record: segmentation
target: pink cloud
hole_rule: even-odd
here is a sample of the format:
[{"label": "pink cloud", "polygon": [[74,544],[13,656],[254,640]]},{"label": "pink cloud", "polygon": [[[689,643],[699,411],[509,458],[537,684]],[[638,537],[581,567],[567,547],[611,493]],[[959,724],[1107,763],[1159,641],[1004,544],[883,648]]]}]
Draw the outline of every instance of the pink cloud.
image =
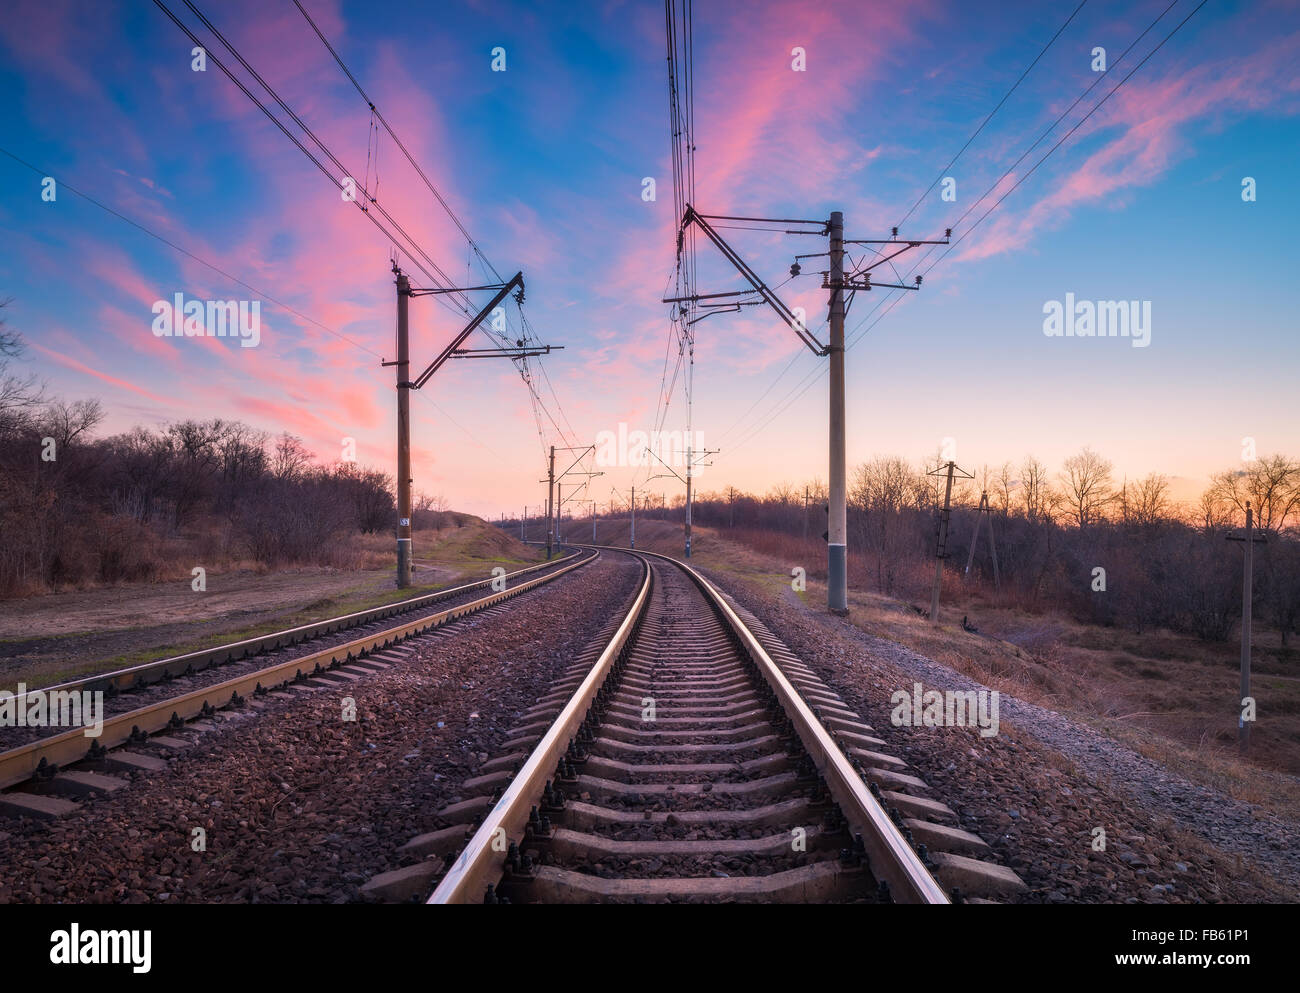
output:
[{"label": "pink cloud", "polygon": [[60,364],[75,371],[94,377],[112,386],[130,391],[162,405],[170,406],[172,402],[133,383],[110,375],[95,369],[60,352],[35,343],[31,343],[34,348]]},{"label": "pink cloud", "polygon": [[[1249,60],[1225,59],[1175,67],[1154,79],[1135,76],[1052,155],[1068,160],[1072,147],[1106,135],[1105,143],[1057,180],[1054,187],[1017,213],[1003,213],[962,248],[956,261],[979,260],[1025,247],[1040,233],[1060,227],[1077,207],[1096,203],[1113,207],[1124,205],[1126,195],[1155,182],[1190,151],[1189,129],[1197,122],[1209,127],[1228,111],[1258,111],[1267,107],[1291,115],[1300,111],[1295,95],[1300,88],[1294,57],[1300,33],[1274,39]],[[971,218],[973,222],[1076,123],[1115,83],[1103,83],[1096,98],[1088,101],[1024,162],[1019,173],[1007,178]],[[999,211],[1007,210],[1016,194],[1012,194]]]}]

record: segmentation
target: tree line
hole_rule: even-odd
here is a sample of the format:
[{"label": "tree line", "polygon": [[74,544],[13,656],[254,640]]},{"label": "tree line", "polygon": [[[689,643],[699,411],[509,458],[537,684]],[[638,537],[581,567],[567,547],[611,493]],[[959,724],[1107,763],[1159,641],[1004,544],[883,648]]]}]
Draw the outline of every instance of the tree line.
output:
[{"label": "tree line", "polygon": [[[1279,454],[1250,459],[1216,474],[1195,503],[1179,503],[1171,498],[1169,478],[1155,473],[1138,480],[1116,479],[1111,461],[1087,448],[1068,458],[1056,472],[1035,457],[975,471],[973,479],[954,479],[944,583],[965,583],[1031,610],[1050,604],[1092,623],[1125,625],[1137,631],[1163,627],[1211,640],[1228,639],[1238,623],[1241,609],[1242,545],[1225,539],[1240,534],[1248,501],[1267,544],[1255,548],[1254,617],[1281,633],[1284,645],[1300,626],[1300,460]],[[931,582],[945,482],[942,460],[935,456],[917,466],[898,457],[878,457],[853,467],[847,488],[851,579],[856,586],[924,603]],[[824,577],[823,533],[826,529],[826,485],[816,480],[802,486],[780,484],[761,496],[730,488],[698,495],[693,519],[786,556]],[[981,528],[969,575],[965,575],[981,494],[987,494],[990,511]],[[997,589],[988,534],[990,523],[997,544]]]},{"label": "tree line", "polygon": [[269,566],[297,563],[338,564],[346,535],[392,529],[396,519],[391,477],[351,462],[320,465],[299,439],[287,433],[274,437],[240,422],[220,419],[179,421],[154,429],[141,426],[106,438],[93,437],[105,414],[99,401],[51,399],[35,377],[18,374],[14,364],[24,351],[24,340],[0,320],[0,596],[88,583],[155,579],[174,571],[182,549],[209,563],[249,558]]}]

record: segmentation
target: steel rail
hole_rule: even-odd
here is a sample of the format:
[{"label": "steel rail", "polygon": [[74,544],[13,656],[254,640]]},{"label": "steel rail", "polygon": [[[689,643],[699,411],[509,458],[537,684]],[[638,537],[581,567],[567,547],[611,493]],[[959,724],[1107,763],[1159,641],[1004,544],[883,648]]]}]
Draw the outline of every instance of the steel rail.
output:
[{"label": "steel rail", "polygon": [[652,573],[645,558],[638,556],[644,568],[640,588],[625,618],[600,656],[496,804],[486,816],[460,856],[445,875],[426,903],[433,904],[481,904],[486,887],[501,876],[508,848],[501,840],[521,837],[532,806],[543,792],[557,765],[586,716],[590,706],[615,661],[626,648],[644,613],[652,586]]},{"label": "steel rail", "polygon": [[780,700],[797,733],[847,820],[862,837],[868,856],[871,871],[876,878],[888,882],[892,899],[899,903],[948,904],[951,900],[875,798],[849,759],[794,686],[718,591],[692,567],[669,556],[651,552],[642,552],[674,563],[691,577],[740,639],[743,647]]},{"label": "steel rail", "polygon": [[240,698],[300,677],[304,678],[391,645],[410,636],[423,633],[526,592],[596,560],[600,553],[580,556],[577,561],[509,589],[334,646],[105,719],[101,735],[88,739],[82,726],[0,753],[0,790],[32,779],[43,761],[49,765],[60,766],[86,758],[90,741],[107,750],[129,741],[136,728],[150,734],[169,727],[173,713],[183,720],[226,707]]},{"label": "steel rail", "polygon": [[[406,613],[491,584],[495,579],[485,579],[439,591],[238,641],[44,687],[28,689],[27,693],[81,692],[101,690],[110,693],[133,689],[163,680],[204,670],[215,664],[241,660],[265,652],[293,646],[323,636]],[[552,561],[539,563],[498,577],[508,580],[562,563],[578,552]],[[26,694],[15,696],[17,707],[24,707]]]},{"label": "steel rail", "polygon": [[792,684],[718,591],[693,568],[665,554],[610,546],[580,545],[587,548],[623,552],[641,560],[644,570],[642,586],[625,619],[595,664],[487,816],[428,900],[428,904],[481,903],[486,888],[502,875],[509,841],[521,838],[531,808],[542,794],[614,662],[625,649],[649,601],[652,579],[648,556],[656,557],[685,571],[733,632],[777,697],[801,741],[850,825],[862,836],[873,876],[889,884],[891,897],[898,903],[947,904],[951,900],[883,809],[842,750]]}]

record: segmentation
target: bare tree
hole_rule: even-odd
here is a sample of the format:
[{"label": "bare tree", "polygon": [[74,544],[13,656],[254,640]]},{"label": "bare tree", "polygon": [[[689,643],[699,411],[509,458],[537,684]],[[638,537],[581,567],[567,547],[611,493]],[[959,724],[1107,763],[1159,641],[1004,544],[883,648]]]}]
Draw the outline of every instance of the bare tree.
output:
[{"label": "bare tree", "polygon": [[271,464],[272,473],[278,481],[292,481],[300,478],[306,467],[311,463],[313,456],[300,439],[284,431],[276,441]]},{"label": "bare tree", "polygon": [[1245,470],[1231,470],[1219,473],[1212,477],[1212,488],[1218,498],[1231,506],[1244,519],[1246,501],[1251,502],[1257,524],[1261,529],[1281,531],[1286,527],[1286,521],[1300,513],[1300,462],[1281,455],[1273,455],[1253,460]]},{"label": "bare tree", "polygon": [[1020,468],[1020,506],[1026,518],[1032,523],[1047,522],[1051,520],[1055,501],[1051,486],[1047,476],[1047,466],[1031,455],[1024,459]]},{"label": "bare tree", "polygon": [[1223,530],[1231,525],[1231,506],[1220,496],[1217,487],[1213,486],[1203,492],[1198,502],[1196,510],[1196,522],[1202,533],[1208,536]]},{"label": "bare tree", "polygon": [[38,426],[45,436],[55,438],[56,451],[62,452],[81,436],[93,430],[105,417],[101,402],[96,399],[82,399],[70,403],[62,400],[56,400],[47,404],[38,416]]},{"label": "bare tree", "polygon": [[8,327],[2,312],[12,303],[12,298],[0,299],[0,431],[15,431],[29,423],[32,411],[44,401],[44,393],[35,375],[21,376],[9,372],[10,363],[22,356],[26,348],[22,335]]},{"label": "bare tree", "polygon": [[848,496],[851,506],[865,513],[867,539],[876,556],[878,587],[885,592],[892,592],[899,563],[901,521],[900,514],[915,494],[917,483],[916,474],[905,460],[888,457],[878,457],[855,468]]},{"label": "bare tree", "polygon": [[1171,507],[1168,495],[1169,484],[1167,476],[1157,473],[1152,473],[1132,485],[1125,482],[1120,495],[1123,521],[1133,526],[1149,528],[1170,517]]},{"label": "bare tree", "polygon": [[1114,498],[1111,463],[1086,446],[1081,452],[1066,459],[1060,479],[1062,486],[1067,518],[1082,529],[1103,519],[1106,508]]},{"label": "bare tree", "polygon": [[417,491],[414,498],[414,510],[422,512],[441,513],[448,511],[451,507],[448,501],[442,494],[428,494],[422,491]]},{"label": "bare tree", "polygon": [[1001,515],[1005,517],[1011,512],[1012,491],[1018,484],[1015,478],[1015,471],[1011,462],[1005,460],[994,475],[991,502]]}]

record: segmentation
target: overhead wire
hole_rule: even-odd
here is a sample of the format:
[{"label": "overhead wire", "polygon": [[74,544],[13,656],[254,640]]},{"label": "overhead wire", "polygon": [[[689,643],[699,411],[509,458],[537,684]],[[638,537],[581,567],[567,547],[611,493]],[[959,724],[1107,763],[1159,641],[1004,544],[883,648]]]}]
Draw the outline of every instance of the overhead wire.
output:
[{"label": "overhead wire", "polygon": [[[1109,92],[1021,177],[968,229],[949,245],[943,246],[945,250],[921,274],[926,276],[951,250],[973,231],[999,205],[1020,185],[1090,117],[1154,55],[1189,20],[1209,1],[1202,1]],[[1012,166],[1003,173],[982,196],[971,205],[953,227],[957,227],[983,200],[987,198],[1020,163],[1093,90],[1106,77],[1104,72],[1037,138]],[[888,314],[906,294],[903,290],[891,289],[887,295],[883,296],[855,327],[846,343],[846,351],[854,346]],[[801,380],[780,400],[772,413],[760,415],[759,427],[746,433],[739,442],[731,446],[729,451],[733,452],[756,436],[758,432],[792,404],[805,394],[812,384],[811,373]],[[1106,73],[1112,71],[1124,58],[1179,1],[1173,0],[1111,64]],[[916,272],[939,246],[929,246],[928,250],[914,263],[900,282],[904,282]],[[789,370],[793,363],[791,362],[765,392],[765,396]],[[866,324],[883,305],[884,310],[870,325]],[[1059,37],[1059,30],[1047,47]],[[1079,11],[1077,7],[1065,24]],[[1035,63],[1043,56],[1041,51]],[[998,107],[1006,100],[1005,96]]]},{"label": "overhead wire", "polygon": [[[131,226],[175,251],[249,291],[258,298],[267,301],[305,322],[381,360],[385,357],[367,345],[319,321],[191,251],[62,179],[57,179],[59,188],[97,207],[110,215]],[[485,445],[471,432],[427,395],[426,399],[454,426],[465,434],[476,445],[498,458],[502,457]],[[40,176],[50,176],[54,174],[30,163],[4,148],[0,148],[0,153]]]},{"label": "overhead wire", "polygon": [[[466,241],[469,250],[478,261],[481,268],[500,284],[504,279],[462,221],[385,117],[301,2],[293,0],[299,11],[379,122]],[[529,357],[523,356],[514,359],[521,378],[529,390],[543,455],[546,449],[546,440],[539,410],[545,413],[561,440],[572,443],[575,436],[570,425],[568,435],[561,429],[533,383]],[[479,326],[502,347],[509,347],[516,340],[526,346],[535,340],[523,316],[522,304],[517,301],[520,317],[520,331],[517,338],[500,333],[489,322]],[[558,395],[550,381],[540,356],[533,356],[548,385],[562,419],[569,424]],[[508,311],[503,311],[509,323]]]}]

